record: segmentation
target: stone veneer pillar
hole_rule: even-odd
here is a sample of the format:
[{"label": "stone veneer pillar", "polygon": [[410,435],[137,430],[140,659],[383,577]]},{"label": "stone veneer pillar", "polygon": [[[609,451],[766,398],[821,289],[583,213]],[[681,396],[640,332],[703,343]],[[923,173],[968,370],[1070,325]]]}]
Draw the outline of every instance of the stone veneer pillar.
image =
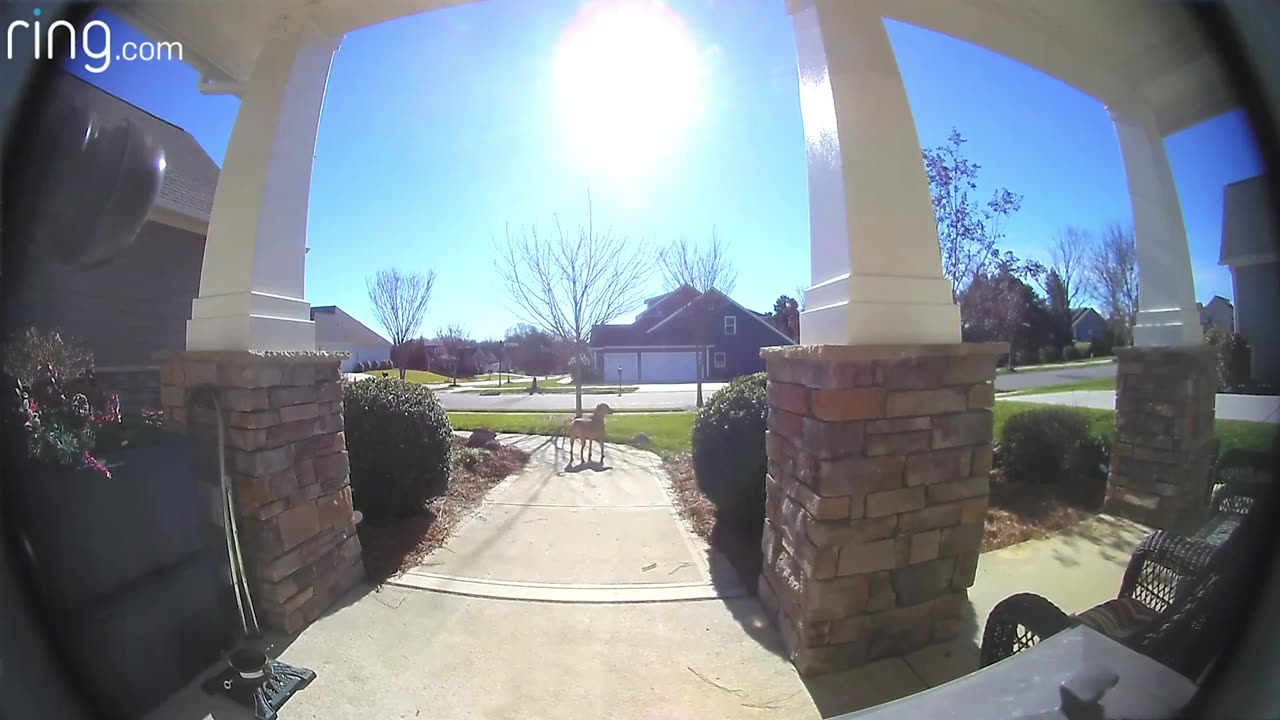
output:
[{"label": "stone veneer pillar", "polygon": [[236,494],[239,534],[260,624],[291,634],[305,627],[364,576],[359,543],[353,519],[348,460],[344,435],[339,365],[345,354],[307,352],[195,351],[162,355],[161,396],[168,421],[186,430],[200,448],[197,473],[209,491],[211,510],[221,534],[221,502],[219,494],[216,415],[209,394],[197,388],[212,386],[224,413],[227,469]]},{"label": "stone veneer pillar", "polygon": [[1138,347],[1117,349],[1118,362],[1115,431],[1104,510],[1155,527],[1179,530],[1197,524],[1207,512],[1216,396],[1216,352],[1212,346],[1187,346],[1179,347]]},{"label": "stone veneer pillar", "polygon": [[768,461],[766,517],[763,541],[764,564],[758,590],[763,604],[778,624],[789,655],[802,675],[833,671],[952,639],[962,632],[969,588],[975,576],[988,500],[996,361],[1008,346],[1002,343],[862,346],[819,345],[763,349],[768,371]]}]

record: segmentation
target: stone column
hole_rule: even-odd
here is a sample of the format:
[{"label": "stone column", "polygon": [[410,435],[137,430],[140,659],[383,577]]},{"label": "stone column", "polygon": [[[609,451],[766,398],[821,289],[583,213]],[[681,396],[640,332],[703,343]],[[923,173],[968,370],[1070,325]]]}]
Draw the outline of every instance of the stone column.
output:
[{"label": "stone column", "polygon": [[1134,329],[1133,344],[1141,346],[1167,346],[1196,345],[1202,343],[1202,333],[1195,298],[1189,250],[1182,213],[1164,143],[1149,109],[1139,104],[1108,105],[1107,109],[1114,124],[1124,166],[1133,214],[1139,290],[1139,308]]},{"label": "stone column", "polygon": [[1211,346],[1175,348],[1143,347],[1117,349],[1118,373],[1115,432],[1105,506],[1106,511],[1155,527],[1181,531],[1199,524],[1207,513],[1216,394],[1216,352]]},{"label": "stone column", "polygon": [[802,675],[832,671],[952,639],[962,631],[967,589],[974,580],[988,500],[996,360],[1008,348],[1003,342],[935,345],[799,346],[764,349],[769,379],[767,506],[763,543],[764,564],[758,590],[763,604],[778,623],[788,653]]},{"label": "stone column", "polygon": [[317,617],[364,576],[359,541],[354,525],[347,452],[345,446],[339,366],[346,354],[207,351],[165,354],[161,359],[161,397],[169,422],[187,431],[202,448],[196,469],[210,493],[210,510],[221,527],[221,500],[218,491],[217,417],[208,390],[216,392],[224,417],[227,468],[237,501],[239,534],[259,620],[264,626],[293,634]]}]

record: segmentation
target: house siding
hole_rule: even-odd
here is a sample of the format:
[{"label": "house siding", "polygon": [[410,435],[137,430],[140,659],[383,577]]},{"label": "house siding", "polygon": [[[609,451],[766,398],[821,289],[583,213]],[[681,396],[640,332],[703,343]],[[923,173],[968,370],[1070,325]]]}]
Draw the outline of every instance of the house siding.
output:
[{"label": "house siding", "polygon": [[191,232],[153,222],[145,223],[133,245],[107,264],[94,268],[68,266],[55,259],[32,257],[31,268],[21,274],[6,319],[10,328],[36,327],[56,331],[88,348],[100,368],[154,366],[154,354],[161,351],[175,351],[185,349],[186,322],[190,318],[192,302],[198,293],[205,237]]},{"label": "house siding", "polygon": [[1280,336],[1276,332],[1276,307],[1280,305],[1280,262],[1232,267],[1236,328],[1250,344],[1252,349],[1252,374],[1255,382],[1273,386],[1280,385]]}]

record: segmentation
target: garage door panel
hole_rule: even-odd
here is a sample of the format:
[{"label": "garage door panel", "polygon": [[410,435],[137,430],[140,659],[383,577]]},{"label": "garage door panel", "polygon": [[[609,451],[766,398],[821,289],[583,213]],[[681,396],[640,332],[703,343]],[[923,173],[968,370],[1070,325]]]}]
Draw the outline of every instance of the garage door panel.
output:
[{"label": "garage door panel", "polygon": [[622,370],[621,378],[622,382],[637,382],[639,378],[639,370],[637,360],[637,355],[634,351],[627,353],[602,353],[602,382],[612,382],[618,379],[618,368]]},{"label": "garage door panel", "polygon": [[657,383],[663,383],[692,382],[696,381],[697,365],[697,352],[647,352],[643,354],[639,375],[642,382]]}]

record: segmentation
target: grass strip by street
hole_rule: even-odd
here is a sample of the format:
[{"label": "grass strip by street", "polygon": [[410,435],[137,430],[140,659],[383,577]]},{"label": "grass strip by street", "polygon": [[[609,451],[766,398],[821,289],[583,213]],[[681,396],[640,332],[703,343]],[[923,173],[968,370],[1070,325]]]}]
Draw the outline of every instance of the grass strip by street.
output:
[{"label": "grass strip by street", "polygon": [[1013,391],[998,393],[998,397],[1004,398],[1014,396],[1020,396],[1075,391],[1106,390],[1115,391],[1117,378],[1113,377],[1093,378],[1062,384],[1029,387]]},{"label": "grass strip by street", "polygon": [[1074,361],[1040,364],[1018,365],[1012,372],[1006,367],[997,368],[997,374],[1005,374],[1021,372],[1032,372],[1044,370],[1053,370],[1077,368],[1110,364],[1116,362],[1116,358],[1112,356],[1101,358],[1091,358]]},{"label": "grass strip by street", "polygon": [[[510,386],[475,388],[468,388],[454,391],[463,394],[475,394],[483,396],[512,395],[539,394],[575,394],[574,386],[554,385],[549,386],[540,384],[536,391],[530,392],[530,386],[527,384],[522,386]],[[620,389],[616,386],[583,386],[582,391],[584,395],[618,395]],[[637,391],[639,386],[623,386],[620,393],[631,393]]]},{"label": "grass strip by street", "polygon": [[[638,434],[648,435],[650,443],[643,447],[664,456],[690,451],[694,412],[680,412],[632,413],[617,412],[606,419],[606,441],[615,443],[634,445],[633,439]],[[573,417],[573,413],[449,412],[451,426],[456,430],[488,429],[497,432],[522,433],[540,435],[563,435],[566,425]]]}]

